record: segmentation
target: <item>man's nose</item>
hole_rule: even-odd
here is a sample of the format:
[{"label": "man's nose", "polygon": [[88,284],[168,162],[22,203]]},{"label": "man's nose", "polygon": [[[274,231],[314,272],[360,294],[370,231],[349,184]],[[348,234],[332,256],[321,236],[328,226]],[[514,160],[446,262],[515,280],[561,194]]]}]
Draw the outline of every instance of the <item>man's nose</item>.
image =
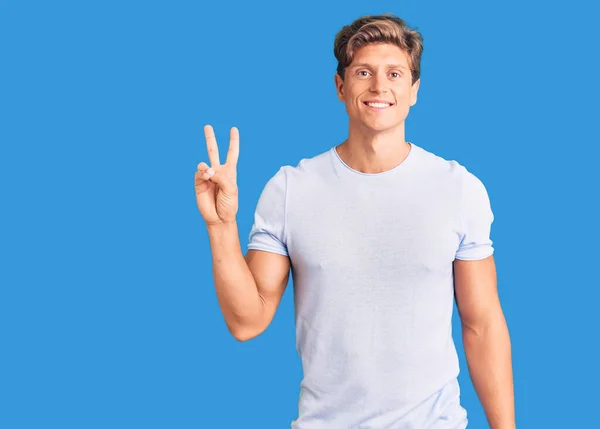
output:
[{"label": "man's nose", "polygon": [[387,80],[385,75],[385,71],[380,73],[376,73],[373,78],[371,82],[371,91],[377,93],[387,92]]}]

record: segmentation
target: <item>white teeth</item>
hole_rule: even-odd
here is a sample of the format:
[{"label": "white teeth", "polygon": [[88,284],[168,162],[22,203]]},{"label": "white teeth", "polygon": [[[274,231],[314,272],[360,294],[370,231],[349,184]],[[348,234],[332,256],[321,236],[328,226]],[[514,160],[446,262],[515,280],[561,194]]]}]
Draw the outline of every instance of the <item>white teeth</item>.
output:
[{"label": "white teeth", "polygon": [[391,104],[381,103],[367,103],[368,106],[378,108],[383,108],[391,106],[389,105]]}]

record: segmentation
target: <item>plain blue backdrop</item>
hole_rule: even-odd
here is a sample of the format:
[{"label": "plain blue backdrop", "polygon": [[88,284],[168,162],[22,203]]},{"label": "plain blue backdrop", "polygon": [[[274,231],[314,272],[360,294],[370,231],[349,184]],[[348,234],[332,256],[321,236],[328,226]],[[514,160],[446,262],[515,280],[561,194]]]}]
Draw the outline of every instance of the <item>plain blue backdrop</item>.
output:
[{"label": "plain blue backdrop", "polygon": [[[208,161],[202,127],[212,123],[224,155],[230,126],[238,126],[241,135],[239,228],[244,253],[256,203],[267,180],[283,165],[294,165],[343,141],[347,134],[347,115],[335,95],[333,41],[337,31],[360,15],[393,12],[418,28],[425,38],[419,99],[406,122],[407,139],[447,159],[456,159],[477,175],[487,187],[496,219],[492,227],[501,299],[512,338],[518,428],[595,428],[599,425],[599,215],[598,54],[597,10],[592,2],[360,1],[331,2],[71,1],[0,1],[0,247],[0,427],[4,429],[37,428],[286,428],[296,416],[301,368],[295,345],[291,282],[269,330],[251,342],[239,343],[229,335],[216,301],[206,229],[195,202],[193,180],[197,162]],[[468,375],[456,312],[454,334],[461,361],[462,401],[473,429],[489,427]]]}]

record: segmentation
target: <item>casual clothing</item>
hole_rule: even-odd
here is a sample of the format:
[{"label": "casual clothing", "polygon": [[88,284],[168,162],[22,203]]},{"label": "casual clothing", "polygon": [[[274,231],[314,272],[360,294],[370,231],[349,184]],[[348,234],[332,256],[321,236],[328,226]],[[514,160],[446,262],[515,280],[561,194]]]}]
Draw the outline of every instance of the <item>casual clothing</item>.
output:
[{"label": "casual clothing", "polygon": [[352,169],[343,162],[334,147],[312,158],[301,160],[296,167],[284,166],[268,181],[259,199],[247,248],[287,255],[291,260],[295,302],[296,342],[304,376],[300,386],[299,415],[292,423],[292,429],[336,429],[363,428],[386,429],[464,429],[467,424],[466,410],[459,404],[460,390],[458,383],[459,362],[452,336],[451,322],[454,300],[453,259],[478,260],[493,254],[490,230],[493,217],[487,192],[482,182],[456,161],[448,161],[412,143],[409,155],[400,165],[383,173],[367,174]]}]

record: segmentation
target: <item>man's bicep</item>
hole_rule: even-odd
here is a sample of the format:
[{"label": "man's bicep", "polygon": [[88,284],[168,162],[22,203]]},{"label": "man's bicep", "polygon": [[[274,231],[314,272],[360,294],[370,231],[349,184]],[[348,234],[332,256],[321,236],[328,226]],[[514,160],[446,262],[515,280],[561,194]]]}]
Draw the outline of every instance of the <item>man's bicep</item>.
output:
[{"label": "man's bicep", "polygon": [[497,279],[495,263],[493,254],[485,259],[468,261],[456,259],[454,262],[454,283],[456,302],[462,324],[477,332],[490,322],[490,320],[496,316],[500,307],[497,286]]},{"label": "man's bicep", "polygon": [[253,249],[248,251],[245,257],[248,266],[254,278],[259,293],[266,309],[265,322],[268,325],[272,319],[282,298],[288,282],[291,264],[288,256],[277,253]]}]

